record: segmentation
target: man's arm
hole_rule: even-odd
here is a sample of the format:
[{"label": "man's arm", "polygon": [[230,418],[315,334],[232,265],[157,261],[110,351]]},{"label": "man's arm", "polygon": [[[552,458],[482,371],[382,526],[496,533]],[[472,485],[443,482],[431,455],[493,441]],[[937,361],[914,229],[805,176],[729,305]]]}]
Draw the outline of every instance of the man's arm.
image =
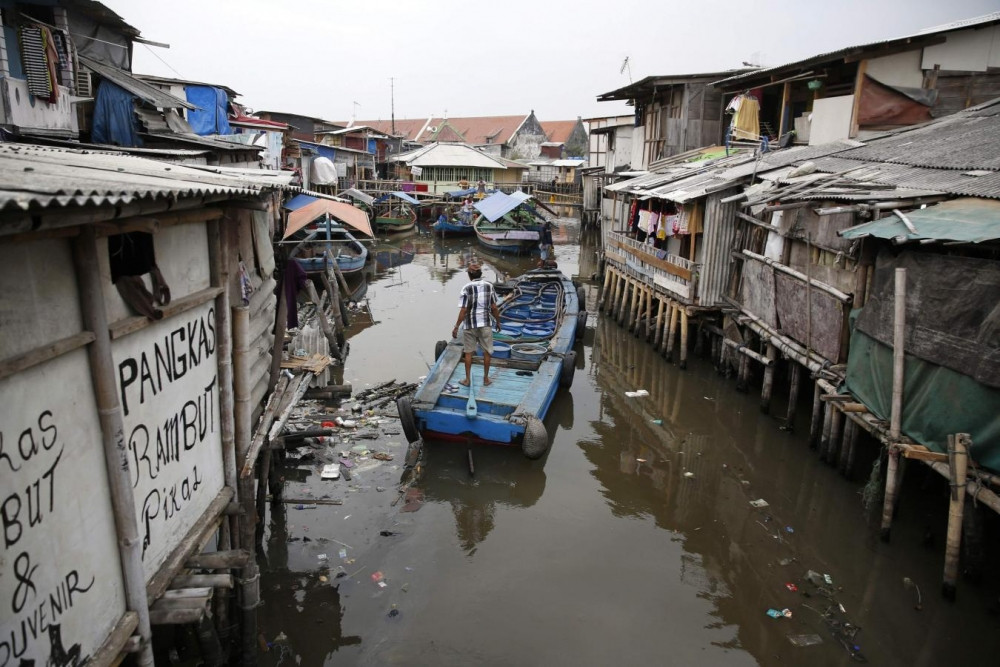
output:
[{"label": "man's arm", "polygon": [[457,337],[458,328],[461,323],[465,318],[467,313],[467,307],[462,306],[460,309],[457,321],[452,331],[452,336],[453,338]]},{"label": "man's arm", "polygon": [[501,330],[501,325],[500,312],[495,301],[491,305],[491,312],[493,316],[496,330],[499,331]]}]

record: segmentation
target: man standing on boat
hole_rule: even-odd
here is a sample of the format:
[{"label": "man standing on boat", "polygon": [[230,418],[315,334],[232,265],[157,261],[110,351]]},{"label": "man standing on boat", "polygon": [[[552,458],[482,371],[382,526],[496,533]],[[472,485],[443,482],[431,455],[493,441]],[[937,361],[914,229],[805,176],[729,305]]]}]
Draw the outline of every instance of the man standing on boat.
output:
[{"label": "man standing on boat", "polygon": [[472,359],[478,345],[483,348],[483,383],[485,387],[491,384],[489,374],[491,359],[493,352],[493,327],[500,331],[500,315],[493,285],[482,279],[482,270],[478,263],[472,262],[468,267],[469,282],[462,289],[459,305],[460,310],[456,324],[452,332],[452,338],[457,337],[459,327],[464,321],[463,342],[465,379],[459,382],[464,386],[470,386]]},{"label": "man standing on boat", "polygon": [[554,260],[554,253],[552,233],[552,224],[550,220],[546,220],[541,231],[540,236],[539,248],[540,252],[540,260],[538,264],[539,269],[544,267],[551,256]]}]

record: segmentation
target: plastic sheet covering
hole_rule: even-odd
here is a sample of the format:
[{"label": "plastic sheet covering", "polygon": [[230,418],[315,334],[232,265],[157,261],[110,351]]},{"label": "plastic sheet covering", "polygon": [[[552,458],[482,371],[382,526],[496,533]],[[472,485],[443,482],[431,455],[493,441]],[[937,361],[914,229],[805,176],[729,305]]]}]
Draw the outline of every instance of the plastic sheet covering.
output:
[{"label": "plastic sheet covering", "polygon": [[188,112],[188,120],[195,133],[202,136],[233,133],[228,121],[228,98],[225,90],[208,86],[186,85],[186,100],[199,108]]},{"label": "plastic sheet covering", "polygon": [[475,208],[480,211],[487,220],[494,222],[517,207],[521,202],[514,198],[502,192],[497,192],[474,204]]},{"label": "plastic sheet covering", "polygon": [[[986,386],[956,371],[907,355],[905,359],[901,431],[918,443],[940,452],[946,452],[947,435],[960,432],[971,434],[973,443],[971,453],[973,460],[995,472],[1000,472],[1000,389]],[[879,418],[889,420],[891,412],[893,357],[892,348],[879,342],[862,332],[855,329],[852,336],[847,371],[846,387]]]},{"label": "plastic sheet covering", "polygon": [[94,143],[133,147],[142,146],[142,141],[138,134],[138,125],[135,114],[133,94],[104,79],[99,85],[95,102],[91,133],[91,139]]},{"label": "plastic sheet covering", "polygon": [[922,89],[908,89],[892,87],[881,83],[866,74],[864,81],[858,112],[858,122],[861,127],[891,127],[917,124],[932,120],[931,113],[931,106],[935,100],[925,99],[914,99]]},{"label": "plastic sheet covering", "polygon": [[330,159],[325,157],[318,157],[313,160],[310,178],[311,183],[322,185],[336,184],[338,176],[336,167]]}]

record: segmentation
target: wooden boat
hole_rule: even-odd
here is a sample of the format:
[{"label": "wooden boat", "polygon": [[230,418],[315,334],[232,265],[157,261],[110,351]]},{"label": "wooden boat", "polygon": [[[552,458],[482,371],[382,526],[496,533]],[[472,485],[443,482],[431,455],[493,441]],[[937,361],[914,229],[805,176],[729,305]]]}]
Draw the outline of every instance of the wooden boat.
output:
[{"label": "wooden boat", "polygon": [[[297,246],[290,254],[306,272],[320,272],[332,267],[331,260],[336,262],[341,272],[346,275],[361,272],[365,265],[368,257],[368,249],[359,241],[342,225],[328,218],[312,227],[301,230],[292,236],[292,241],[301,239],[303,243]],[[307,249],[312,250],[313,257],[297,257]]]},{"label": "wooden boat", "polygon": [[508,219],[502,219],[492,222],[481,215],[473,225],[479,243],[486,248],[494,251],[521,254],[528,254],[537,248],[540,238],[540,231]]},{"label": "wooden boat", "polygon": [[572,383],[576,364],[575,341],[582,338],[588,313],[580,308],[584,291],[556,269],[536,269],[528,272],[516,280],[501,304],[501,325],[510,328],[535,326],[538,330],[531,343],[510,345],[511,358],[504,358],[503,343],[495,338],[489,386],[484,386],[482,358],[477,356],[473,365],[471,389],[458,384],[465,376],[461,336],[451,341],[437,341],[435,364],[412,398],[402,396],[397,403],[404,432],[411,442],[421,437],[518,445],[528,458],[539,458],[549,450],[550,442],[543,420],[559,387],[569,387]]},{"label": "wooden boat", "polygon": [[419,206],[419,201],[405,192],[390,192],[378,199],[374,205],[376,229],[384,232],[393,233],[411,230],[415,227],[417,220],[417,215],[415,207]]},{"label": "wooden boat", "polygon": [[463,222],[460,218],[455,218],[447,219],[443,221],[439,218],[432,226],[432,230],[437,234],[443,237],[448,235],[452,236],[469,235],[475,233],[475,229],[472,223]]}]

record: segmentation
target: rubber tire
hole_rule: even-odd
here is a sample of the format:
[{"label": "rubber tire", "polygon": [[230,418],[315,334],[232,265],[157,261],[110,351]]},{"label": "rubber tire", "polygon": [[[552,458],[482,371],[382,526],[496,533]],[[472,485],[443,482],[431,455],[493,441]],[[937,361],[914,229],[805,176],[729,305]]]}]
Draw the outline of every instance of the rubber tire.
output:
[{"label": "rubber tire", "polygon": [[443,353],[446,349],[448,344],[447,341],[441,340],[436,342],[434,356],[436,361]]},{"label": "rubber tire", "polygon": [[583,338],[585,331],[588,318],[588,311],[580,311],[577,316],[577,322],[575,334],[575,340],[579,341]]},{"label": "rubber tire", "polygon": [[560,386],[569,389],[572,384],[576,368],[576,351],[569,351],[564,356],[561,362],[561,369],[559,382]]},{"label": "rubber tire", "polygon": [[585,310],[586,300],[586,290],[581,286],[577,286],[576,292],[578,299],[578,307],[581,311]]},{"label": "rubber tire", "polygon": [[420,439],[420,435],[412,408],[409,396],[401,396],[397,398],[396,403],[398,414],[403,431],[408,443],[414,442]]},{"label": "rubber tire", "polygon": [[529,459],[536,460],[542,457],[550,449],[550,442],[548,434],[542,421],[531,415],[527,420],[524,437],[522,443],[522,453]]}]

